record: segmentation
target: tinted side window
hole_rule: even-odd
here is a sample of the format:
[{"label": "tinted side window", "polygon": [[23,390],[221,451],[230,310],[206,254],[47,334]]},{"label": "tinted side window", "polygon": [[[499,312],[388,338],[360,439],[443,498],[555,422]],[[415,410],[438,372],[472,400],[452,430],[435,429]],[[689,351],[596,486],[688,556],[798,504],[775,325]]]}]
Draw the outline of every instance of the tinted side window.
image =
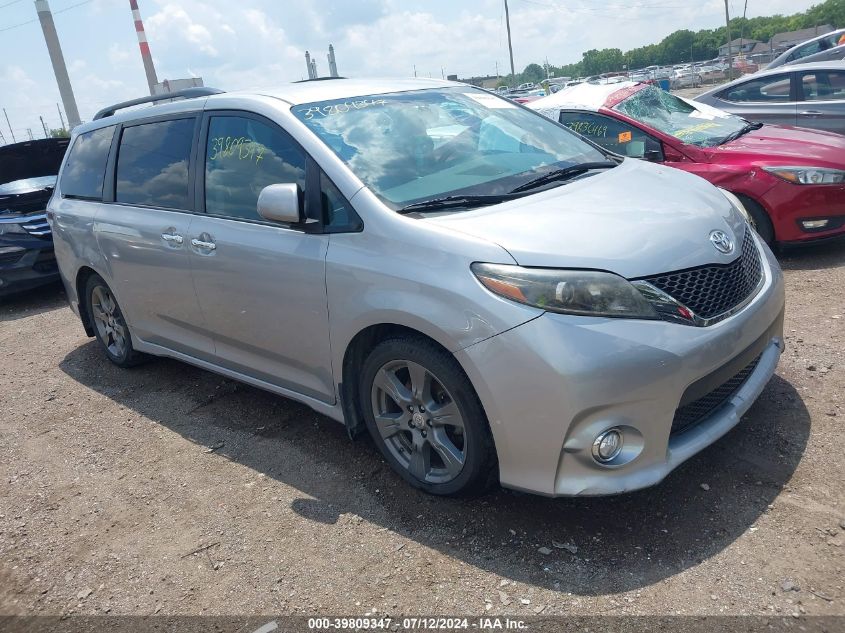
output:
[{"label": "tinted side window", "polygon": [[62,175],[61,184],[62,195],[66,196],[97,200],[102,200],[106,166],[114,133],[115,125],[81,134],[77,137],[71,149]]},{"label": "tinted side window", "polygon": [[790,102],[790,75],[786,74],[757,79],[753,79],[732,87],[722,92],[718,96],[728,101],[737,102]]},{"label": "tinted side window", "polygon": [[326,175],[321,172],[321,201],[325,231],[334,233],[341,232],[351,232],[360,230],[363,225],[359,217],[346,199]]},{"label": "tinted side window", "polygon": [[118,155],[115,200],[122,203],[180,209],[187,209],[189,200],[188,169],[195,123],[195,119],[179,119],[168,121],[161,121],[128,127],[123,130]]},{"label": "tinted side window", "polygon": [[205,158],[205,205],[207,213],[231,217],[257,220],[261,219],[257,212],[257,199],[262,189],[270,184],[295,183],[304,191],[305,185],[305,155],[286,133],[275,127],[252,118],[233,116],[220,116],[210,118]]},{"label": "tinted side window", "polygon": [[638,158],[644,157],[647,151],[660,151],[660,142],[648,135],[638,128],[609,117],[587,112],[561,112],[559,120],[573,131],[589,139],[604,148],[622,155]]},{"label": "tinted side window", "polygon": [[834,71],[824,71],[804,72],[802,75],[802,86],[804,99],[808,101],[845,101],[845,71]]}]

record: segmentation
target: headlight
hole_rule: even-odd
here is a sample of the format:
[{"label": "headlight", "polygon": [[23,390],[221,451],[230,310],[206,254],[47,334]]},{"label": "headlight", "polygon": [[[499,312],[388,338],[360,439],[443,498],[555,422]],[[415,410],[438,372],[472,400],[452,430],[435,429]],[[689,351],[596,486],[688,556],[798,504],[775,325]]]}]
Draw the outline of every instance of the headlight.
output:
[{"label": "headlight", "polygon": [[795,184],[809,185],[830,184],[842,184],[845,180],[845,171],[835,169],[816,167],[794,167],[786,166],[784,167],[763,167],[764,170],[782,179]]},{"label": "headlight", "polygon": [[625,279],[612,273],[591,271],[526,268],[510,265],[474,263],[471,268],[476,276],[487,289],[498,295],[517,302],[554,312],[577,315],[654,319],[659,318],[651,304]]}]

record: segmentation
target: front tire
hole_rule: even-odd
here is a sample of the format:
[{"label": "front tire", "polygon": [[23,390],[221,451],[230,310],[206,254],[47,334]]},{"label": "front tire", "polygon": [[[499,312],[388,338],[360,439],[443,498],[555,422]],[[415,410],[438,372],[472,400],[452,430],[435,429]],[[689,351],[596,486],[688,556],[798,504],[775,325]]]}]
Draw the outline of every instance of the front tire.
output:
[{"label": "front tire", "polygon": [[751,217],[753,227],[761,238],[771,247],[775,247],[775,234],[772,222],[767,212],[760,204],[746,196],[737,196],[741,201]]},{"label": "front tire", "polygon": [[359,391],[365,420],[370,434],[391,467],[413,486],[435,495],[458,496],[477,494],[489,488],[498,478],[494,446],[483,409],[471,384],[455,359],[431,342],[421,338],[409,336],[386,340],[375,347],[363,363]]},{"label": "front tire", "polygon": [[95,335],[110,361],[120,367],[130,367],[136,365],[143,360],[143,355],[135,351],[132,345],[131,334],[115,297],[105,281],[99,275],[93,275],[87,279],[85,287],[85,306],[88,313],[89,322],[94,326]]}]

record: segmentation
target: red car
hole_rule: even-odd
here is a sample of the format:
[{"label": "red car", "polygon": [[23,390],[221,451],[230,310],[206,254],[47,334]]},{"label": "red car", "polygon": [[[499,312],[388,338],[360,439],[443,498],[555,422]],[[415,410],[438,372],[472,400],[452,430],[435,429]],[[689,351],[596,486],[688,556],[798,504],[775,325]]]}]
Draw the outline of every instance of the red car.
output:
[{"label": "red car", "polygon": [[560,122],[599,145],[622,155],[661,163],[693,173],[734,194],[742,201],[760,235],[769,243],[797,243],[845,235],[845,136],[809,129],[753,123],[703,104],[682,99],[653,86],[629,82],[625,84],[605,85],[580,84],[533,102],[528,106]]}]

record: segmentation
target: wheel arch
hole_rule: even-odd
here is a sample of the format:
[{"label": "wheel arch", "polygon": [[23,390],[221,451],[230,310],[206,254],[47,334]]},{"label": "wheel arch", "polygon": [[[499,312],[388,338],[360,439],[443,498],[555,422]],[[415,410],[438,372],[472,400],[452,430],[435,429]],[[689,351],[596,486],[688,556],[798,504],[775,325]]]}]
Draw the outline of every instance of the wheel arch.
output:
[{"label": "wheel arch", "polygon": [[79,308],[79,315],[85,332],[88,337],[94,337],[95,333],[94,326],[90,319],[89,311],[87,306],[88,300],[85,291],[86,284],[89,278],[95,275],[102,277],[99,273],[90,266],[84,265],[77,272],[74,284]]},{"label": "wheel arch", "polygon": [[354,439],[367,432],[358,391],[358,375],[365,359],[371,350],[384,340],[400,336],[414,337],[434,344],[446,354],[453,358],[469,380],[469,376],[460,362],[444,344],[428,334],[412,327],[396,323],[385,322],[366,326],[357,332],[346,346],[343,356],[339,391],[345,426],[350,436]]},{"label": "wheel arch", "polygon": [[772,211],[766,203],[759,197],[737,190],[733,190],[732,193],[737,196],[744,205],[758,208],[765,215],[765,219],[769,225],[762,230],[769,230],[772,237],[772,241],[776,243],[778,240],[778,234],[776,225],[772,218]]}]

